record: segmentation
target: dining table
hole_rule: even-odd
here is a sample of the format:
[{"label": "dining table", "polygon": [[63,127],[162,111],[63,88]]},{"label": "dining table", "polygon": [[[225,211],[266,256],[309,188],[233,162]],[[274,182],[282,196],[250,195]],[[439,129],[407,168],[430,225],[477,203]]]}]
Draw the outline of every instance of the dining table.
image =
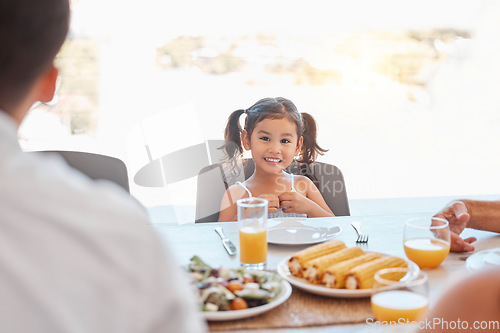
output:
[{"label": "dining table", "polygon": [[[255,330],[261,332],[359,332],[370,331],[374,322],[369,302],[369,297],[355,298],[318,295],[293,286],[291,296],[284,303],[265,313],[249,318],[224,322],[208,322],[209,331],[248,332]],[[406,258],[403,246],[403,234],[406,220],[419,216],[415,214],[398,214],[394,215],[354,216],[313,218],[304,219],[300,222],[313,228],[326,227],[338,227],[338,232],[330,238],[343,241],[347,247],[360,246],[364,251],[376,252]],[[230,256],[224,247],[219,236],[215,231],[215,227],[222,226],[226,236],[239,248],[238,222],[215,222],[178,225],[156,223],[152,225],[178,261],[179,265],[186,266],[195,254],[212,267],[222,267],[235,268],[240,265],[238,254]],[[475,254],[488,249],[500,248],[500,234],[470,229],[465,229],[461,236],[465,238],[473,236],[477,238],[474,252],[460,253],[450,253],[442,264],[438,268],[424,270],[428,276],[428,293],[430,308],[434,305],[444,290],[460,278],[473,273],[468,258]],[[274,271],[289,257],[312,244],[303,242],[299,244],[293,243],[282,244],[269,243],[266,269]],[[351,223],[358,222],[369,239],[366,243],[356,243],[357,235]],[[270,220],[267,222],[271,225],[283,222]],[[320,238],[316,241],[326,241]]]}]

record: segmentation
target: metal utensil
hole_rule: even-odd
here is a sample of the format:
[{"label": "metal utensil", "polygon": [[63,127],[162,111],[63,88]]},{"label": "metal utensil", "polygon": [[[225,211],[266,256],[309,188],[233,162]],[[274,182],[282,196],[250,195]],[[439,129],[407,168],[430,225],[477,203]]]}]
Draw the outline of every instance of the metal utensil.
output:
[{"label": "metal utensil", "polygon": [[236,254],[237,250],[235,246],[230,239],[227,238],[224,233],[222,227],[217,227],[216,226],[215,231],[220,237],[222,241],[224,247],[228,253],[228,254],[232,256]]},{"label": "metal utensil", "polygon": [[358,235],[358,237],[356,241],[358,243],[367,243],[368,241],[368,234],[366,234],[362,233],[361,226],[362,225],[358,222],[356,221],[351,223],[352,226],[355,230]]}]

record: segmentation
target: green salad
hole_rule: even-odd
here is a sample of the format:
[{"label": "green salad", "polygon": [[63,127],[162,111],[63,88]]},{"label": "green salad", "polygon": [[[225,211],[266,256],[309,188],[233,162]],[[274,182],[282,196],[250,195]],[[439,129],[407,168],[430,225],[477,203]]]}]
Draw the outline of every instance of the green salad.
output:
[{"label": "green salad", "polygon": [[199,257],[195,256],[189,261],[188,269],[193,280],[198,290],[200,299],[200,306],[202,311],[221,311],[240,310],[260,306],[271,302],[280,294],[281,288],[281,278],[274,273],[265,271],[247,271],[243,266],[235,269],[227,268],[213,268],[204,262]]}]

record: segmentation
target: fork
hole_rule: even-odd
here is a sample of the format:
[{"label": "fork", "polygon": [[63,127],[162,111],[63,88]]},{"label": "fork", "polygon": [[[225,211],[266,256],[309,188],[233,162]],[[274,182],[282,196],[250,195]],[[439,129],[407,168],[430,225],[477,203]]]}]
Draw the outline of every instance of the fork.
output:
[{"label": "fork", "polygon": [[362,233],[361,226],[362,225],[358,222],[356,221],[351,223],[352,226],[355,230],[358,235],[358,237],[356,241],[356,243],[367,243],[368,241],[368,234],[366,234]]}]

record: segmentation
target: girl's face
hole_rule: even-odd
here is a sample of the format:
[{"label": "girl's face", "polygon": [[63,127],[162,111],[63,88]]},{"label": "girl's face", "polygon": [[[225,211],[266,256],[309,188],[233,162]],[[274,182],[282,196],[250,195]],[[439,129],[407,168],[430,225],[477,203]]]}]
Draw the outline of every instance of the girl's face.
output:
[{"label": "girl's face", "polygon": [[249,139],[247,130],[242,131],[242,141],[243,145],[246,150],[251,150],[252,157],[257,168],[270,173],[279,173],[293,162],[293,157],[299,153],[302,145],[303,138],[297,136],[297,129],[295,124],[286,117],[281,119],[264,119],[256,125]]}]

